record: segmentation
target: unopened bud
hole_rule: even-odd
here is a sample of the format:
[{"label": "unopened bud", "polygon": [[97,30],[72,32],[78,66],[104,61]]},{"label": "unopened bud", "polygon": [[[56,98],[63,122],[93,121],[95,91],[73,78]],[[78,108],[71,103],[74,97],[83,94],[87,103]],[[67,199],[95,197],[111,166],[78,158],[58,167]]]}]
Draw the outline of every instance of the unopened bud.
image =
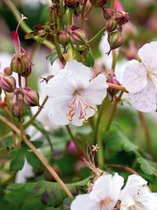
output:
[{"label": "unopened bud", "polygon": [[110,45],[110,50],[111,50],[115,49],[119,47],[123,44],[124,40],[124,38],[122,34],[123,33],[117,32],[119,31],[115,31],[111,33],[110,32],[108,39],[108,41]]},{"label": "unopened bud", "polygon": [[104,8],[103,11],[104,19],[108,20],[112,18],[114,15],[115,11],[113,9],[109,8]]},{"label": "unopened bud", "polygon": [[106,24],[106,30],[109,32],[111,32],[117,29],[117,24],[115,20],[111,19],[107,21]]},{"label": "unopened bud", "polygon": [[121,11],[117,11],[115,15],[115,21],[116,21],[119,26],[120,24],[120,26],[125,24],[126,23],[130,20],[130,18],[127,12]]},{"label": "unopened bud", "polygon": [[90,2],[93,6],[97,7],[101,7],[105,5],[107,2],[107,0],[90,0]]},{"label": "unopened bud", "polygon": [[35,91],[30,89],[26,89],[25,91],[24,89],[24,101],[26,105],[31,106],[38,106],[39,104],[39,94]]},{"label": "unopened bud", "polygon": [[27,69],[28,65],[28,60],[25,56],[21,54],[22,55],[14,56],[11,61],[11,62],[10,66],[11,64],[11,67],[12,71],[13,71],[22,75]]},{"label": "unopened bud", "polygon": [[[108,76],[107,82],[112,84],[119,85],[119,84],[118,80],[117,80],[115,75],[112,73],[111,72]],[[113,88],[109,87],[107,90],[110,95],[113,96],[119,91]]]},{"label": "unopened bud", "polygon": [[25,105],[22,99],[20,100],[19,100],[12,105],[12,113],[14,117],[20,118],[24,116],[26,107],[25,106]]},{"label": "unopened bud", "polygon": [[14,77],[10,76],[1,75],[0,78],[0,88],[10,93],[13,92],[16,87],[16,81]]},{"label": "unopened bud", "polygon": [[12,73],[12,71],[10,67],[6,67],[7,68],[4,68],[3,72],[5,73],[3,74],[10,76]]},{"label": "unopened bud", "polygon": [[73,44],[80,45],[84,45],[85,43],[86,37],[84,31],[79,29],[76,29],[72,30],[72,31],[70,35],[70,38]]},{"label": "unopened bud", "polygon": [[58,38],[58,42],[65,47],[69,42],[70,41],[70,37],[68,32],[67,31],[63,31],[59,34]]},{"label": "unopened bud", "polygon": [[64,1],[66,6],[74,9],[75,7],[75,9],[79,6],[80,2],[79,0],[66,0]]}]

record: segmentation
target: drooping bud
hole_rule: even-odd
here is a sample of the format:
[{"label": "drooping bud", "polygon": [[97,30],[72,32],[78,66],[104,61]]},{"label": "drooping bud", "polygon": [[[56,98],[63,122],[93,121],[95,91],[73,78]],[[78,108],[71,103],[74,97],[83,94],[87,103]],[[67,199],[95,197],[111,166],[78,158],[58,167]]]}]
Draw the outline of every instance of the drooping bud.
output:
[{"label": "drooping bud", "polygon": [[104,19],[108,20],[112,18],[114,15],[115,11],[113,9],[109,8],[104,8],[103,11]]},{"label": "drooping bud", "polygon": [[122,34],[122,33],[119,32],[119,31],[115,31],[111,33],[110,32],[108,39],[108,41],[110,45],[110,51],[119,47],[123,44],[124,40],[124,38]]},{"label": "drooping bud", "polygon": [[103,7],[107,2],[107,0],[90,0],[90,2],[93,6],[98,7]]},{"label": "drooping bud", "polygon": [[73,44],[80,45],[84,45],[86,41],[86,37],[84,31],[80,29],[75,28],[77,29],[72,30],[70,34],[70,40],[71,40]]},{"label": "drooping bud", "polygon": [[59,34],[58,38],[58,42],[65,47],[69,42],[70,40],[70,36],[68,32],[67,31],[63,31]]},{"label": "drooping bud", "polygon": [[10,66],[12,71],[13,71],[20,74],[20,75],[24,74],[28,67],[28,59],[22,54],[18,55],[16,57],[16,55],[12,58]]},{"label": "drooping bud", "polygon": [[36,91],[29,89],[25,89],[24,92],[24,103],[29,106],[39,106],[39,95]]},{"label": "drooping bud", "polygon": [[5,73],[3,74],[10,76],[12,73],[12,71],[10,67],[6,67],[7,68],[4,68],[3,72]]},{"label": "drooping bud", "polygon": [[[116,80],[116,76],[112,73],[111,72],[108,76],[107,81],[109,83],[117,85],[120,85],[117,79]],[[109,87],[108,88],[107,90],[110,95],[113,96],[119,91],[113,88]]]},{"label": "drooping bud", "polygon": [[0,78],[0,88],[10,93],[13,92],[16,87],[16,81],[14,77],[10,76],[1,75]]},{"label": "drooping bud", "polygon": [[12,105],[12,112],[13,116],[19,118],[19,119],[24,116],[26,107],[25,106],[25,105],[22,99],[19,100]]},{"label": "drooping bud", "polygon": [[106,30],[109,32],[111,32],[117,29],[117,25],[118,26],[115,20],[111,19],[107,21],[106,24]]},{"label": "drooping bud", "polygon": [[120,24],[120,26],[125,24],[126,23],[130,20],[130,18],[127,12],[121,11],[117,11],[115,15],[115,21],[116,21],[119,26]]},{"label": "drooping bud", "polygon": [[67,7],[75,9],[79,6],[80,2],[79,0],[64,0],[65,4]]}]

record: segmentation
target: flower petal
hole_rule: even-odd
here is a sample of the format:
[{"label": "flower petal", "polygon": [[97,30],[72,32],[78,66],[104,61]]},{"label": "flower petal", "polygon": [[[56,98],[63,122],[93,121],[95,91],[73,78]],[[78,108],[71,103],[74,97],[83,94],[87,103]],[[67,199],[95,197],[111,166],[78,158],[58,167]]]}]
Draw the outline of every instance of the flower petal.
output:
[{"label": "flower petal", "polygon": [[156,110],[156,96],[155,89],[152,83],[149,81],[147,86],[141,91],[133,94],[128,94],[129,100],[133,107],[135,107],[138,111],[145,112],[151,112]]},{"label": "flower petal", "polygon": [[60,125],[65,125],[69,124],[69,120],[67,115],[68,111],[69,110],[68,105],[71,100],[71,97],[63,96],[59,97],[54,98],[56,99],[50,99],[51,101],[51,110],[50,110],[48,115],[49,115],[50,120],[54,123]]},{"label": "flower petal", "polygon": [[131,93],[135,93],[142,90],[147,84],[147,71],[143,64],[138,62],[139,61],[133,60],[129,62],[124,71],[123,78],[123,82],[122,82],[125,88]]},{"label": "flower petal", "polygon": [[101,205],[100,207],[99,203],[95,202],[93,199],[92,200],[88,194],[84,194],[86,195],[78,195],[74,201],[72,202],[71,206],[71,210],[81,210],[79,209],[84,210],[101,210]]},{"label": "flower petal", "polygon": [[76,88],[76,83],[73,78],[74,77],[69,76],[65,70],[61,70],[55,77],[50,80],[45,91],[48,96],[54,98],[52,97],[64,96],[68,96],[72,95]]},{"label": "flower petal", "polygon": [[88,84],[88,83],[91,78],[91,72],[90,68],[75,60],[70,60],[72,61],[67,62],[64,68],[68,74],[72,76],[72,77],[75,81],[77,85],[78,88],[85,88]]},{"label": "flower petal", "polygon": [[148,43],[144,45],[139,49],[138,54],[140,58],[146,67],[149,69],[149,68],[152,69],[157,67],[157,54],[155,53],[157,49],[157,42],[153,41],[155,42]]},{"label": "flower petal", "polygon": [[96,78],[91,81],[90,82],[88,87],[83,91],[82,91],[81,95],[84,100],[89,103],[93,105],[94,103],[94,105],[98,105],[102,103],[103,99],[105,98],[107,94],[107,90],[108,86],[106,82],[106,76],[102,74],[99,74]]}]

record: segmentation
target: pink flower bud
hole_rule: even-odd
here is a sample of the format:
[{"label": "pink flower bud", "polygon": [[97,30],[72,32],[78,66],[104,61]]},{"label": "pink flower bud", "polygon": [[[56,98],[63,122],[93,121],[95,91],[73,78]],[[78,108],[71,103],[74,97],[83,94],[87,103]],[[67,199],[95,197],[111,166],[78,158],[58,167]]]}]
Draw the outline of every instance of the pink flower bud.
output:
[{"label": "pink flower bud", "polygon": [[72,8],[77,8],[79,6],[80,2],[79,0],[64,0],[66,6]]},{"label": "pink flower bud", "polygon": [[[109,83],[119,85],[119,84],[118,80],[117,80],[115,75],[113,73],[109,73],[107,81]],[[110,95],[113,96],[119,91],[113,88],[109,87],[107,90]]]},{"label": "pink flower bud", "polygon": [[63,31],[59,34],[58,38],[58,42],[62,45],[65,46],[69,43],[70,39],[69,33],[67,31]]},{"label": "pink flower bud", "polygon": [[24,92],[24,100],[25,104],[27,104],[29,106],[38,106],[39,104],[39,95],[36,91],[29,89],[25,89]]},{"label": "pink flower bud", "polygon": [[123,33],[118,32],[120,31],[115,31],[111,33],[110,32],[108,39],[108,41],[110,45],[110,50],[116,49],[117,48],[121,46],[122,46],[123,42],[124,42],[124,38],[122,34]]},{"label": "pink flower bud", "polygon": [[117,29],[117,25],[118,26],[115,20],[111,19],[107,21],[106,24],[106,30],[109,32],[111,32]]},{"label": "pink flower bud", "polygon": [[7,68],[4,68],[3,72],[5,73],[3,74],[10,76],[12,73],[12,71],[10,67],[6,67]]},{"label": "pink flower bud", "polygon": [[109,8],[104,8],[103,11],[104,19],[108,20],[112,18],[114,15],[115,11],[113,9]]},{"label": "pink flower bud", "polygon": [[126,23],[130,20],[130,18],[127,12],[121,11],[117,11],[115,15],[115,21],[116,21],[119,26],[120,24],[120,26],[125,24]]},{"label": "pink flower bud", "polygon": [[27,57],[26,57],[22,54],[18,54],[20,55],[16,55],[12,58],[10,66],[12,71],[13,71],[20,74],[21,75],[25,73],[28,67],[28,62],[29,64]]},{"label": "pink flower bud", "polygon": [[0,78],[0,88],[10,93],[13,92],[16,87],[16,81],[14,77],[10,76],[1,75]]},{"label": "pink flower bud", "polygon": [[80,45],[84,45],[85,43],[86,38],[85,34],[83,30],[79,29],[75,28],[77,29],[73,29],[71,32],[70,36],[70,40],[71,40],[73,44]]},{"label": "pink flower bud", "polygon": [[25,106],[24,102],[22,101],[24,100],[19,100],[13,104],[12,107],[12,113],[14,117],[20,118],[24,116],[26,107]]}]

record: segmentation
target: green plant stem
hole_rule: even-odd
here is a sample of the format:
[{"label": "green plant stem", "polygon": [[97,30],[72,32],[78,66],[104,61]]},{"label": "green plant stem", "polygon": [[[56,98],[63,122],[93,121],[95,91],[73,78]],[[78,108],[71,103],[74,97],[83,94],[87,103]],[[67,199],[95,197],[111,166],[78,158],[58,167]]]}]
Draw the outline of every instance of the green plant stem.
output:
[{"label": "green plant stem", "polygon": [[114,8],[114,4],[115,0],[111,0],[110,7],[110,8]]},{"label": "green plant stem", "polygon": [[57,39],[57,37],[58,36],[54,35],[54,41],[56,49],[57,54],[62,64],[65,65],[66,63],[66,62],[61,51],[61,49]]},{"label": "green plant stem", "polygon": [[98,144],[99,148],[97,154],[97,161],[99,166],[103,166],[104,162],[103,147],[103,143],[100,132],[99,131],[101,122],[101,118],[103,114],[104,109],[106,105],[106,102],[105,99],[100,107],[100,110],[99,110],[97,119],[96,124],[95,133],[94,144]]},{"label": "green plant stem", "polygon": [[66,128],[68,133],[71,138],[71,140],[75,141],[75,138],[69,126],[70,125],[66,125]]},{"label": "green plant stem", "polygon": [[134,169],[118,164],[108,164],[106,165],[110,168],[117,168],[128,172],[132,174],[137,174],[138,176],[138,174]]},{"label": "green plant stem", "polygon": [[112,67],[111,68],[114,73],[116,65],[117,59],[117,57],[116,50],[112,50]]},{"label": "green plant stem", "polygon": [[[15,17],[18,23],[21,19],[21,15],[20,13],[14,4],[11,0],[3,0],[4,4],[8,6],[8,7],[11,11]],[[21,27],[23,31],[27,33],[32,32],[32,30],[24,21],[20,24],[20,28]],[[46,46],[51,49],[55,48],[54,47],[54,45],[49,41],[45,39],[45,40],[42,41],[42,44]],[[35,36],[33,39],[37,41],[38,41],[38,36]]]},{"label": "green plant stem", "polygon": [[139,120],[143,128],[145,135],[147,150],[153,157],[153,154],[151,144],[151,139],[148,126],[147,124],[144,116],[143,113],[139,112],[138,113]]},{"label": "green plant stem", "polygon": [[106,27],[103,27],[97,34],[88,41],[87,42],[86,44],[88,45],[92,45],[98,38],[102,36],[102,35],[106,29]]},{"label": "green plant stem", "polygon": [[[32,151],[43,164],[45,167],[53,177],[59,184],[62,188],[63,190],[67,195],[67,196],[72,198],[73,196],[65,184],[58,175],[55,171],[50,165],[48,162],[48,160],[43,156],[42,155],[34,146],[27,138],[24,134],[22,136],[23,140]],[[13,124],[1,115],[0,116],[0,121],[1,121],[7,125],[20,137],[21,137],[21,131]]]},{"label": "green plant stem", "polygon": [[24,124],[24,128],[26,129],[31,123],[32,125],[32,123],[37,117],[40,113],[42,109],[46,103],[48,99],[48,96],[46,96],[42,103],[37,111],[32,117],[33,118],[29,119],[29,121]]}]

